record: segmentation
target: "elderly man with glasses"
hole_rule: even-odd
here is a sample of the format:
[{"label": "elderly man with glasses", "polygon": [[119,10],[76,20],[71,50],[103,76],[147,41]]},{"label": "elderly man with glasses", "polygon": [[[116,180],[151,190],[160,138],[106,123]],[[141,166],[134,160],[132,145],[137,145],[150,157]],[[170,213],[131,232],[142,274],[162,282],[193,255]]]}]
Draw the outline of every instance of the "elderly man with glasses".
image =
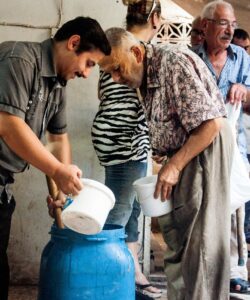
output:
[{"label": "elderly man with glasses", "polygon": [[[208,67],[222,94],[225,103],[229,102],[233,105],[241,105],[241,101],[250,101],[250,62],[249,57],[243,49],[232,44],[231,43],[235,29],[237,28],[237,24],[233,7],[228,3],[224,1],[214,1],[207,4],[204,8],[201,15],[202,19],[202,25],[205,41],[201,46],[194,48],[194,51],[201,57]],[[236,213],[232,214],[231,219],[232,223],[231,236],[231,273],[230,288],[232,292],[248,293],[248,274],[246,265],[247,255],[247,248],[245,243],[245,239],[239,239],[237,233],[237,226],[240,226],[242,235],[244,235],[244,208],[242,208]],[[246,141],[242,125],[242,113],[238,121],[238,146],[247,164],[246,153]],[[245,256],[239,255],[238,247],[245,248]],[[241,219],[239,217],[241,211]]]}]

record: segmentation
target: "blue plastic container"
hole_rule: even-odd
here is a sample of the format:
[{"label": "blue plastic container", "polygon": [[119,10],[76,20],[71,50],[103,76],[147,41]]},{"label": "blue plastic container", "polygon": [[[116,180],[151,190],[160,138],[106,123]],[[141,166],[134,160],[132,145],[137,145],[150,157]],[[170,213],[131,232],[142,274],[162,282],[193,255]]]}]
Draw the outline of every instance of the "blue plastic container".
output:
[{"label": "blue plastic container", "polygon": [[52,225],[51,233],[51,239],[44,249],[41,258],[39,287],[38,300],[135,300],[135,294],[134,261],[125,243],[125,233],[123,227],[116,225],[106,225],[101,233],[94,235],[86,235],[80,234],[69,229],[59,229]]}]

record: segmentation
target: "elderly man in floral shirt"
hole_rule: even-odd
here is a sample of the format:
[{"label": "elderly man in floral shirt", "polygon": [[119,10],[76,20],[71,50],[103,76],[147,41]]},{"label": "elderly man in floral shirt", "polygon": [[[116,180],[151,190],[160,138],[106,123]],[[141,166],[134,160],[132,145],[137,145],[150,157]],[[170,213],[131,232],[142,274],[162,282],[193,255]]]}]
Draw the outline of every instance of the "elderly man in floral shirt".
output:
[{"label": "elderly man in floral shirt", "polygon": [[114,81],[135,88],[139,88],[142,95],[142,100],[149,128],[152,148],[157,158],[164,157],[164,162],[158,176],[155,192],[155,197],[160,196],[163,202],[171,196],[173,201],[173,211],[159,218],[163,235],[168,247],[165,259],[169,299],[202,300],[228,299],[229,294],[230,248],[230,214],[229,183],[233,146],[233,139],[231,130],[225,119],[226,112],[222,97],[206,66],[200,58],[189,49],[181,49],[165,46],[144,45],[137,41],[131,34],[120,28],[112,28],[105,31],[112,48],[112,54],[102,59],[99,64],[101,68],[112,75]]}]

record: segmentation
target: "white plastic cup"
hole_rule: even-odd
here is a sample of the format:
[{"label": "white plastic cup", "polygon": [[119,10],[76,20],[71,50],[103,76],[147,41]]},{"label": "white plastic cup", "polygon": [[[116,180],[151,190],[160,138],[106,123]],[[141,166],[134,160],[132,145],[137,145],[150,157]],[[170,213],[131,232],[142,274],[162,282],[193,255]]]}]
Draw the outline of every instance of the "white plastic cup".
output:
[{"label": "white plastic cup", "polygon": [[65,226],[76,232],[88,235],[98,234],[102,229],[110,210],[112,209],[115,203],[115,197],[112,191],[108,187],[101,183],[90,179],[82,178],[81,180],[84,186],[80,193],[76,196],[72,198],[73,202],[62,211],[62,220]]},{"label": "white plastic cup", "polygon": [[159,198],[155,199],[153,195],[155,190],[155,186],[157,181],[157,175],[151,175],[153,176],[149,176],[141,178],[137,180],[133,183],[134,188],[137,194],[137,198],[141,206],[143,214],[146,216],[152,217],[156,217],[161,216],[168,213],[172,211],[172,200],[168,199],[163,202]]}]

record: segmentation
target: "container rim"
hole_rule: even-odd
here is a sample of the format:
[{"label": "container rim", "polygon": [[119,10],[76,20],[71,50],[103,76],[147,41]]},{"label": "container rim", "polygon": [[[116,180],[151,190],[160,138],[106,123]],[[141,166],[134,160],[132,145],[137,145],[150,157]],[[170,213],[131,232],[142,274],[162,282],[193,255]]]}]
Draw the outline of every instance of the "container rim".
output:
[{"label": "container rim", "polygon": [[[98,189],[103,192],[108,196],[111,201],[113,206],[114,206],[115,202],[115,198],[114,194],[111,189],[106,186],[102,183],[92,179],[84,178],[79,179],[82,181],[83,185],[89,186]],[[79,194],[77,195],[72,197],[72,199],[74,199],[79,196]]]},{"label": "container rim", "polygon": [[[133,182],[133,186],[146,186],[154,184],[155,186],[157,179],[157,175],[152,175],[144,177],[138,179]],[[150,178],[155,179],[155,181],[149,182],[142,182],[147,179],[152,179]]]}]

